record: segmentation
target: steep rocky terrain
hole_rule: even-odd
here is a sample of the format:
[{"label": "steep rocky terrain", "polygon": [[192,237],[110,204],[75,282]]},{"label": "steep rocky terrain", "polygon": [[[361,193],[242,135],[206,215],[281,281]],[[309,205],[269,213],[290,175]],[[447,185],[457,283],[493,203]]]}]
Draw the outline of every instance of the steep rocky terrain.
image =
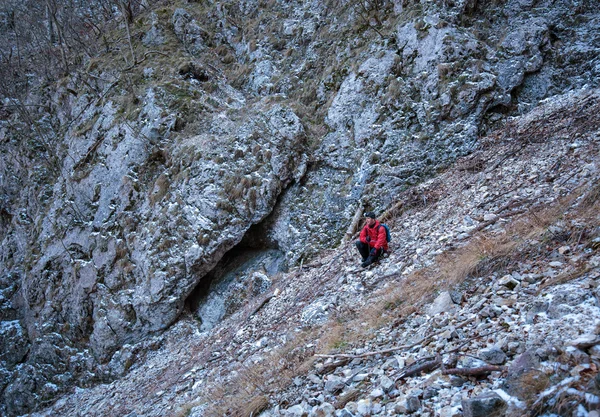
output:
[{"label": "steep rocky terrain", "polygon": [[[417,377],[396,388],[382,383],[383,376],[396,379],[404,364],[450,350],[478,356],[477,348],[499,348],[511,364],[532,347],[546,350],[530,368],[540,372],[538,391],[513,402],[514,388],[504,390],[511,413],[565,376],[561,366],[588,364],[563,387],[583,393],[595,370],[594,351],[565,357],[566,345],[581,335],[594,334],[597,219],[597,86],[600,73],[599,13],[593,2],[509,0],[481,4],[469,1],[443,2],[192,2],[164,1],[143,10],[129,26],[110,26],[106,37],[129,40],[86,60],[83,66],[50,86],[42,84],[27,97],[4,96],[1,121],[0,212],[1,413],[11,415],[25,414],[60,400],[45,415],[167,415],[187,409],[221,414],[244,404],[301,414],[314,406],[335,405],[346,386],[358,391],[347,407],[372,405],[371,413],[390,413],[416,395],[424,410],[457,409],[460,399],[522,375],[494,376],[486,385],[440,379],[436,395],[424,399]],[[369,272],[353,269],[354,249],[342,240],[355,214],[364,209],[383,211],[395,230],[393,253]],[[352,350],[354,355],[428,337],[439,328],[444,333],[398,353],[394,364],[384,355],[355,358],[332,369],[333,358],[313,363],[314,353]],[[456,290],[443,318],[420,310],[439,291]],[[577,395],[558,388],[535,406],[541,410],[569,402],[554,395]],[[592,396],[579,402],[589,410]],[[395,293],[413,287],[422,293]],[[549,328],[556,336],[539,336]],[[578,285],[589,286],[577,297]]]},{"label": "steep rocky terrain", "polygon": [[[532,415],[588,415],[599,406],[598,367],[600,363],[600,310],[598,287],[600,278],[599,139],[600,90],[585,90],[557,98],[482,140],[480,148],[440,175],[405,192],[388,220],[394,234],[391,254],[367,271],[358,266],[358,257],[351,245],[343,245],[317,261],[280,275],[267,295],[258,297],[218,324],[211,332],[199,332],[200,324],[189,315],[144,348],[127,346],[116,355],[121,366],[132,364],[126,377],[91,389],[79,389],[38,416],[69,415],[251,415],[276,416],[427,415],[431,416]],[[450,373],[456,369],[480,370],[475,376]]]}]

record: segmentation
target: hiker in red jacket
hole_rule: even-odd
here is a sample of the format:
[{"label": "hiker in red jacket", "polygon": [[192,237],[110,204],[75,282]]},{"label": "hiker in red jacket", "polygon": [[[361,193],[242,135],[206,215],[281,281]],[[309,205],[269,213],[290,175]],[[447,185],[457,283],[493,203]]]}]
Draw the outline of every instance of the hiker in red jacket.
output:
[{"label": "hiker in red jacket", "polygon": [[386,230],[376,218],[376,216],[372,211],[365,214],[367,221],[360,234],[360,239],[356,241],[356,245],[362,257],[362,267],[367,267],[379,259],[388,249],[388,244]]}]

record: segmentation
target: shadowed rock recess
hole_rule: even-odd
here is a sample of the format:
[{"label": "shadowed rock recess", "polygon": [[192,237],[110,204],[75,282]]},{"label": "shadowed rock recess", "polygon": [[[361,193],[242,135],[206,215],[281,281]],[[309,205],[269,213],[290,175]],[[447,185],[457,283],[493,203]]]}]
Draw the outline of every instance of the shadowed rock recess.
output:
[{"label": "shadowed rock recess", "polygon": [[[64,2],[56,2],[42,20],[51,42],[16,35],[27,14],[12,2],[0,9],[1,58],[0,159],[0,415],[63,416],[403,416],[600,416],[600,376],[599,242],[600,10],[592,0],[409,1],[405,0],[284,1],[260,0],[186,2],[177,0],[109,6],[100,1],[76,7],[67,24]],[[367,271],[357,267],[358,255],[344,237],[359,210],[376,211],[392,228],[391,253]],[[53,73],[52,58],[65,67]],[[75,32],[77,17],[88,23]]]}]

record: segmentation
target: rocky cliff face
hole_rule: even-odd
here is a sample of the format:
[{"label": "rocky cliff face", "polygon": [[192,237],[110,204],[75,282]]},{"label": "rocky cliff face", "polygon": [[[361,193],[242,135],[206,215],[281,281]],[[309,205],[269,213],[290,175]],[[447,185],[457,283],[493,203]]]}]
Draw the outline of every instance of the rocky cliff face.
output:
[{"label": "rocky cliff face", "polygon": [[74,415],[215,416],[229,415],[294,416],[378,416],[411,415],[454,417],[482,415],[595,415],[598,395],[599,338],[600,222],[597,209],[600,192],[598,185],[598,123],[600,103],[599,92],[586,90],[558,97],[483,140],[480,148],[440,175],[406,191],[395,215],[387,220],[392,227],[393,239],[389,256],[369,270],[362,269],[351,243],[324,254],[317,260],[277,277],[268,293],[252,299],[205,333],[190,314],[145,346],[125,346],[113,358],[115,365],[132,363],[127,375],[108,384],[77,390],[34,416]]},{"label": "rocky cliff face", "polygon": [[[363,206],[380,212],[393,206],[407,188],[437,173],[476,148],[480,137],[513,116],[529,112],[541,101],[568,90],[596,87],[600,74],[598,26],[600,15],[590,2],[512,0],[487,4],[459,1],[441,5],[407,2],[215,2],[162,5],[139,17],[132,37],[138,64],[122,69],[122,52],[114,50],[89,60],[87,67],[18,105],[40,105],[38,113],[10,113],[17,99],[6,98],[2,126],[0,263],[2,369],[0,376],[4,414],[22,414],[52,401],[74,385],[84,386],[123,375],[133,363],[133,352],[144,351],[184,313],[186,304],[198,306],[204,332],[244,304],[229,301],[264,293],[272,279],[267,275],[285,269],[268,267],[225,279],[212,271],[225,254],[246,249],[278,252],[262,265],[272,265],[282,252],[291,266],[324,256],[324,251],[338,245],[356,211]],[[208,288],[220,288],[221,302],[203,292]],[[236,290],[254,283],[256,291]]]}]

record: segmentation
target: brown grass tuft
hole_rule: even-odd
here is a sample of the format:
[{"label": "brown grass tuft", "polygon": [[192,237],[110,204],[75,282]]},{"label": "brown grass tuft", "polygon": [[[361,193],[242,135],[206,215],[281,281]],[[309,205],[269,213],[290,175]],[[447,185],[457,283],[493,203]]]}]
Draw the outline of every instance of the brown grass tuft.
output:
[{"label": "brown grass tuft", "polygon": [[600,183],[596,183],[586,195],[583,200],[581,204],[583,208],[595,207],[600,199]]},{"label": "brown grass tuft", "polygon": [[529,407],[533,405],[538,396],[538,394],[544,391],[551,384],[548,376],[541,372],[536,370],[532,370],[519,377],[520,397],[526,402]]},{"label": "brown grass tuft", "polygon": [[235,417],[251,417],[256,416],[266,409],[269,404],[267,397],[263,396],[258,396],[253,399],[247,406],[246,408],[239,413],[231,414]]}]

